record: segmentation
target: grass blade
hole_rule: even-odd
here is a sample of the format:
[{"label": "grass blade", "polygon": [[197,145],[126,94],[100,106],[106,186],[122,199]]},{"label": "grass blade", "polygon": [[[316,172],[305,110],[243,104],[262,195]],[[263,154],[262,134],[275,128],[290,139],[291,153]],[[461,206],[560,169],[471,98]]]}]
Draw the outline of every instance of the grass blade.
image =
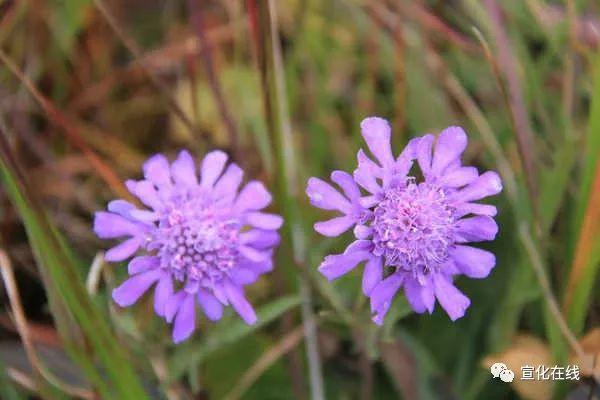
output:
[{"label": "grass blade", "polygon": [[[91,383],[106,398],[135,399],[145,398],[144,392],[138,379],[125,354],[102,314],[93,303],[87,294],[81,278],[78,273],[69,250],[29,187],[12,153],[3,132],[0,136],[0,179],[13,204],[21,216],[50,300],[55,321],[67,348],[76,362],[80,364]],[[83,342],[91,355],[83,353]],[[102,377],[100,371],[107,375]]]},{"label": "grass blade", "polygon": [[[249,1],[252,27],[255,32],[259,58],[259,64],[263,86],[263,92],[271,142],[275,155],[278,187],[279,191],[279,204],[286,222],[284,226],[285,234],[290,240],[292,245],[291,254],[295,265],[303,267],[306,258],[305,239],[299,210],[295,205],[298,201],[299,184],[298,166],[296,160],[289,112],[280,41],[278,33],[276,6],[274,1],[261,2]],[[299,291],[303,301],[301,309],[305,334],[311,394],[312,399],[324,399],[324,387],[317,341],[316,323],[312,308],[312,293],[307,279],[301,274],[298,279]]]},{"label": "grass blade", "polygon": [[600,56],[597,55],[594,60],[594,83],[589,123],[584,167],[580,193],[575,216],[575,238],[573,264],[569,276],[563,304],[570,325],[576,333],[581,333],[591,298],[592,290],[600,265],[600,124]]},{"label": "grass blade", "polygon": [[21,395],[12,383],[10,382],[7,371],[4,365],[0,361],[0,398],[7,400],[22,400],[26,398]]}]

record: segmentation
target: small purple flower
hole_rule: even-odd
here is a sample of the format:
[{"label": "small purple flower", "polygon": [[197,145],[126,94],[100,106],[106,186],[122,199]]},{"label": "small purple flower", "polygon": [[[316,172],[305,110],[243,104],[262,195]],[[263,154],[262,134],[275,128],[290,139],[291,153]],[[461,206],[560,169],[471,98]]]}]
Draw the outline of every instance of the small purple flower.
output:
[{"label": "small purple flower", "polygon": [[[318,270],[331,281],[354,269],[361,262],[365,263],[362,282],[362,290],[370,299],[374,322],[381,325],[396,293],[402,288],[413,310],[418,313],[433,312],[436,298],[453,321],[463,316],[471,301],[453,285],[454,276],[462,274],[472,278],[486,278],[495,264],[495,256],[490,252],[466,245],[464,243],[493,240],[499,228],[493,218],[498,213],[494,206],[474,203],[488,196],[497,194],[503,189],[498,173],[489,171],[480,175],[475,167],[462,166],[460,158],[467,145],[467,135],[460,127],[449,127],[440,133],[433,151],[434,136],[430,134],[412,139],[398,157],[394,159],[390,144],[391,128],[385,119],[373,117],[363,120],[361,124],[362,134],[377,163],[360,150],[358,154],[358,167],[352,175],[342,171],[334,171],[330,178],[342,189],[343,195],[327,183],[317,178],[310,178],[306,191],[313,205],[322,209],[339,211],[343,215],[315,224],[315,230],[325,236],[335,237],[353,227],[355,239],[342,254],[326,256]],[[424,177],[422,182],[409,175],[415,159]],[[359,186],[369,193],[363,196]]]},{"label": "small purple flower", "polygon": [[188,338],[195,330],[196,302],[209,320],[215,321],[221,318],[224,305],[231,305],[247,324],[254,324],[257,315],[245,297],[243,287],[256,281],[259,276],[273,269],[272,254],[280,239],[277,232],[283,221],[280,216],[259,211],[270,204],[271,196],[262,183],[255,181],[248,182],[238,194],[244,172],[235,164],[226,165],[227,155],[221,151],[214,151],[207,154],[200,164],[200,180],[193,159],[187,151],[182,151],[171,165],[163,155],[156,155],[147,160],[143,167],[145,179],[138,181],[128,180],[126,186],[148,209],[139,209],[125,200],[113,200],[108,205],[108,212],[99,212],[95,214],[94,231],[101,239],[126,238],[122,243],[110,249],[106,254],[106,260],[115,262],[125,260],[140,250],[145,253],[133,258],[128,265],[129,278],[113,291],[112,296],[115,302],[124,308],[133,304],[154,284],[154,307],[156,314],[174,323],[173,340],[178,343]]}]

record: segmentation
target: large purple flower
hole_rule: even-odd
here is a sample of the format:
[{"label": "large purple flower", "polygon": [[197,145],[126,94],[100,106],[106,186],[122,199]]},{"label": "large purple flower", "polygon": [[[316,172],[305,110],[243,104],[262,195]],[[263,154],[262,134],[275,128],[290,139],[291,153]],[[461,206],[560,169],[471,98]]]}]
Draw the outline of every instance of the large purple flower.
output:
[{"label": "large purple flower", "polygon": [[[466,245],[464,243],[493,240],[499,228],[493,218],[497,212],[495,206],[473,203],[503,190],[498,173],[489,171],[480,175],[475,167],[461,166],[460,158],[467,145],[467,136],[461,127],[449,127],[440,133],[433,151],[435,137],[430,134],[412,139],[398,157],[394,159],[390,144],[390,127],[387,121],[372,116],[361,123],[362,134],[377,163],[360,150],[358,154],[358,166],[353,175],[335,170],[330,177],[342,189],[343,195],[327,183],[317,178],[310,178],[306,191],[313,205],[322,209],[339,211],[343,215],[315,224],[315,230],[325,236],[337,236],[353,227],[355,239],[342,254],[327,256],[319,267],[320,272],[332,281],[355,268],[360,262],[365,262],[362,283],[363,291],[370,299],[374,322],[381,325],[397,291],[402,288],[413,310],[420,313],[433,311],[436,299],[446,311],[452,320],[462,317],[471,301],[453,285],[453,276],[461,274],[474,278],[486,278],[495,264],[495,256],[490,252]],[[415,159],[419,165],[423,178],[421,182],[409,175]],[[363,196],[359,186],[369,193]]]},{"label": "large purple flower", "polygon": [[130,180],[126,182],[128,188],[148,209],[139,209],[125,200],[113,200],[108,205],[108,212],[99,212],[95,214],[94,231],[101,239],[126,238],[123,242],[105,253],[108,261],[123,261],[141,250],[143,254],[135,257],[129,262],[128,271],[131,277],[113,291],[112,298],[122,307],[133,305],[154,283],[154,309],[157,314],[174,323],[173,340],[177,343],[187,339],[195,329],[196,302],[200,306],[207,318],[215,322],[221,318],[224,305],[231,305],[248,325],[256,321],[255,311],[245,297],[243,287],[257,280],[258,276],[272,270],[272,250],[280,243],[277,231],[284,221],[280,216],[259,211],[270,204],[271,196],[262,183],[255,181],[248,182],[238,194],[244,172],[234,163],[226,167],[227,155],[221,151],[209,152],[201,162],[199,180],[194,160],[187,151],[182,151],[171,165],[163,155],[154,155],[143,165],[144,179],[139,181]]}]

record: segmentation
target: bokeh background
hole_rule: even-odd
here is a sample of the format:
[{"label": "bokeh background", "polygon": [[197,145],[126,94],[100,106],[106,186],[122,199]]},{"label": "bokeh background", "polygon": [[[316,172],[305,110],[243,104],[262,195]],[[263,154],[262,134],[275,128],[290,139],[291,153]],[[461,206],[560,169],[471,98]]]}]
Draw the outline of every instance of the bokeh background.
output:
[{"label": "bokeh background", "polygon": [[[0,287],[0,398],[213,399],[598,399],[600,336],[600,56],[600,3],[592,0],[545,1],[265,0],[6,0],[0,1],[0,258],[3,283]],[[505,190],[492,201],[499,209],[500,234],[495,242],[482,245],[497,254],[497,267],[487,280],[458,279],[457,285],[473,300],[466,316],[453,324],[439,306],[432,315],[414,315],[399,295],[382,328],[371,323],[367,299],[361,294],[359,269],[331,285],[315,271],[324,255],[341,251],[350,236],[328,240],[313,233],[312,224],[326,215],[310,207],[303,190],[308,176],[326,177],[332,169],[353,170],[361,140],[358,123],[371,114],[391,120],[396,154],[414,136],[461,124],[468,132],[470,141],[464,162],[501,173]],[[107,244],[95,239],[91,227],[93,213],[124,192],[123,179],[140,177],[143,160],[159,151],[171,157],[184,147],[199,158],[210,149],[222,148],[253,177],[265,181],[276,195],[273,210],[287,217],[282,244],[278,251],[275,271],[247,289],[261,321],[250,328],[229,310],[218,325],[199,319],[200,328],[191,340],[174,347],[165,323],[153,315],[149,298],[126,310],[117,309],[108,294],[126,276],[125,265],[106,265],[101,256]],[[580,365],[580,381],[520,381],[520,365]],[[498,360],[507,363],[518,377],[511,385],[492,378],[487,367]]]}]

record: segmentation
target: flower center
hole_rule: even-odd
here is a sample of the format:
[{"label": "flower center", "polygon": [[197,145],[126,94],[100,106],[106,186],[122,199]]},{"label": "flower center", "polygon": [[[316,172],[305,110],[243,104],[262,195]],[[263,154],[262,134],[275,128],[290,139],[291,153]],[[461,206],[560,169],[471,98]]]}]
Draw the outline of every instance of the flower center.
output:
[{"label": "flower center", "polygon": [[161,268],[168,270],[175,279],[183,283],[194,284],[209,288],[227,276],[232,268],[236,265],[238,257],[238,238],[240,225],[237,220],[221,215],[213,207],[201,208],[184,206],[170,209],[159,222],[156,230],[148,245],[148,250],[156,250],[156,254],[159,258]]},{"label": "flower center", "polygon": [[433,270],[438,270],[448,257],[448,247],[453,244],[453,229],[456,218],[454,208],[449,205],[444,191],[437,186],[427,183],[416,184],[411,176],[405,186],[391,188],[385,193],[384,198],[374,209],[373,232],[374,254],[385,257],[386,265],[398,267],[412,272],[417,275],[426,274]]}]

